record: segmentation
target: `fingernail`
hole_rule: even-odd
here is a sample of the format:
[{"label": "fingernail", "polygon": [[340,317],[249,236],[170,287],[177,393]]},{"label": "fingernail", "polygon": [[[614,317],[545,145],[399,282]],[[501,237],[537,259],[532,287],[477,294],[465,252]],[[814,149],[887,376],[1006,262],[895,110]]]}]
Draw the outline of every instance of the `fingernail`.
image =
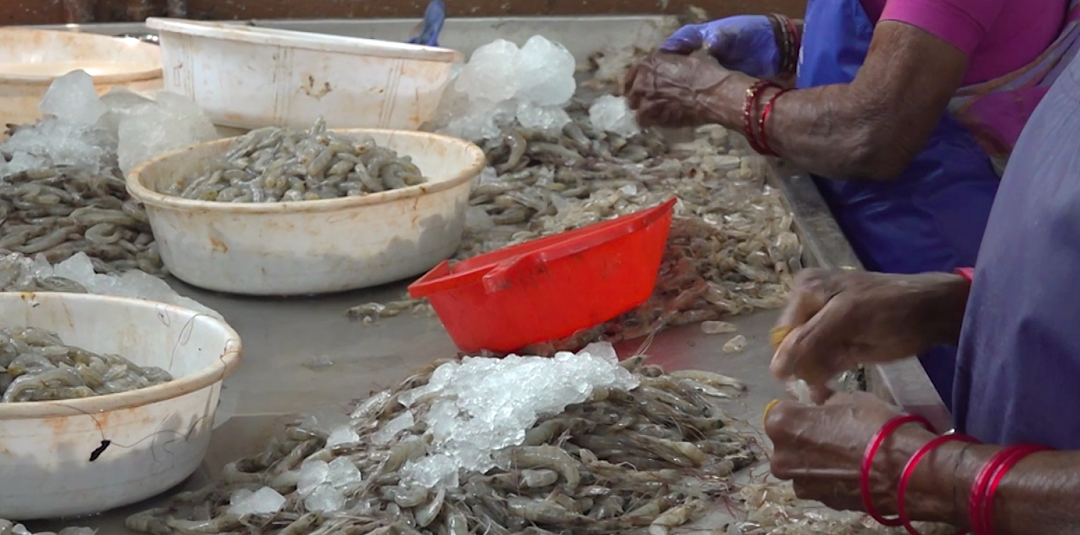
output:
[{"label": "fingernail", "polygon": [[774,399],[768,403],[764,409],[763,418],[762,423],[763,421],[763,428],[771,410],[779,403],[779,399]]}]

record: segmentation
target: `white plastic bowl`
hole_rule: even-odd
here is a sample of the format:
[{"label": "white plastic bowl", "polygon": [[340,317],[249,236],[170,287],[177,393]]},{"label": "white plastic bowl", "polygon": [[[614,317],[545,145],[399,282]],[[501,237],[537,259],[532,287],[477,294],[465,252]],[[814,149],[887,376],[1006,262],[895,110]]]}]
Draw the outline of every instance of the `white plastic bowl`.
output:
[{"label": "white plastic bowl", "polygon": [[270,203],[233,203],[190,200],[158,193],[167,185],[200,175],[207,165],[226,151],[232,139],[217,140],[153,158],[132,171],[127,178],[128,192],[144,203],[162,259],[171,273],[185,282],[204,289],[248,295],[294,295],[336,292],[373,286],[421,274],[452,255],[460,245],[472,179],[479,175],[486,161],[483,151],[473,143],[450,137],[421,132],[355,129],[337,131],[347,134],[368,134],[379,144],[411,157],[428,181],[424,184],[380,193],[326,200]]},{"label": "white plastic bowl", "polygon": [[145,25],[159,32],[165,89],[191,98],[219,125],[252,129],[268,126],[308,127],[321,115],[331,128],[377,128],[415,130],[433,116],[450,78],[452,63],[463,61],[463,54],[447,49],[366,39],[211,22],[156,18],[148,18]]},{"label": "white plastic bowl", "polygon": [[32,123],[41,117],[37,105],[54,79],[72,71],[82,69],[92,76],[95,87],[100,95],[117,85],[136,91],[151,91],[163,87],[159,47],[131,38],[118,38],[84,33],[14,28],[0,28],[0,123]]},{"label": "white plastic bowl", "polygon": [[176,378],[169,383],[119,394],[74,400],[0,404],[0,519],[25,520],[91,514],[141,501],[173,487],[194,473],[207,452],[222,382],[241,362],[241,342],[236,332],[222,321],[188,309],[143,300],[84,294],[40,293],[0,293],[0,326],[33,326],[56,332],[65,343],[99,353],[117,353],[140,365],[154,365],[166,369]]}]

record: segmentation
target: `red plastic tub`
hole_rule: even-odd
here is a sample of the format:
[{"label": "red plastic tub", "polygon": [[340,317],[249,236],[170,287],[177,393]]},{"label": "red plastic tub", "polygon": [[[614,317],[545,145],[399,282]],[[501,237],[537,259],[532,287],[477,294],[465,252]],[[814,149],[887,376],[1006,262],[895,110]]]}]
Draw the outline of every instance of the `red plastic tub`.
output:
[{"label": "red plastic tub", "polygon": [[527,345],[565,337],[581,329],[598,325],[632,309],[648,299],[653,290],[670,228],[675,198],[661,205],[619,218],[477,256],[461,262],[444,261],[408,287],[413,298],[427,297],[452,339],[461,351],[472,354],[480,351],[509,352]]}]

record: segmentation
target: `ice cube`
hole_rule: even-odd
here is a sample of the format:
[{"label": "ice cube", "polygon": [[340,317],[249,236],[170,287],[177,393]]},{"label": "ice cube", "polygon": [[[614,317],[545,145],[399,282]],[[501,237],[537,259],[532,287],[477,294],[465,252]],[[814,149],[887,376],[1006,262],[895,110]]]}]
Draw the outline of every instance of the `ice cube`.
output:
[{"label": "ice cube", "polygon": [[90,125],[81,124],[61,119],[47,118],[30,127],[20,129],[0,145],[0,151],[6,154],[25,153],[48,162],[48,165],[76,167],[96,174],[112,170],[115,165],[116,139],[103,129]]},{"label": "ice cube", "polygon": [[341,510],[345,505],[346,500],[342,492],[327,484],[323,484],[314,489],[312,493],[304,499],[304,506],[310,511],[315,512],[329,513]]},{"label": "ice cube", "polygon": [[458,485],[458,463],[452,458],[446,455],[432,455],[407,464],[404,469],[407,481],[430,489],[442,486],[454,487]]},{"label": "ice cube", "polygon": [[338,457],[328,463],[328,474],[325,482],[340,490],[346,491],[358,485],[362,480],[362,475],[360,471],[350,459],[346,457]]},{"label": "ice cube", "polygon": [[474,101],[481,100],[497,103],[510,99],[517,91],[518,81],[516,70],[519,49],[515,43],[502,39],[498,39],[476,49],[459,74],[455,84],[456,90]]},{"label": "ice cube", "polygon": [[48,161],[42,157],[36,156],[26,152],[16,152],[10,161],[5,164],[1,155],[0,158],[0,177],[8,176],[28,170],[43,168],[48,166]]},{"label": "ice cube", "polygon": [[360,437],[350,426],[346,425],[337,428],[331,432],[327,439],[326,444],[327,447],[332,447],[342,445],[359,443]]},{"label": "ice cube", "polygon": [[329,466],[327,462],[315,459],[308,459],[301,464],[299,479],[297,485],[297,492],[302,496],[306,496],[313,492],[319,486],[326,482],[329,474]]},{"label": "ice cube", "polygon": [[376,444],[387,444],[400,432],[410,428],[415,424],[414,416],[410,410],[405,412],[386,423],[383,427],[371,435],[371,440]]},{"label": "ice cube", "polygon": [[56,78],[50,85],[38,106],[42,114],[49,115],[69,122],[88,126],[95,125],[108,108],[101,100],[95,90],[92,77],[83,70],[76,70]]},{"label": "ice cube", "polygon": [[520,101],[517,106],[516,117],[521,126],[530,129],[542,130],[550,132],[558,132],[572,120],[567,112],[556,106],[540,106],[528,101]]},{"label": "ice cube", "polygon": [[613,364],[618,364],[619,361],[615,350],[611,343],[605,342],[595,342],[589,344],[582,348],[579,354],[586,354],[603,359],[606,362]]},{"label": "ice cube", "polygon": [[12,529],[12,535],[33,535],[31,531],[21,524],[16,524]]},{"label": "ice cube", "polygon": [[561,106],[570,100],[576,88],[574,76],[576,62],[572,54],[560,44],[549,40],[542,36],[536,35],[528,40],[518,53],[513,63],[516,67],[517,98],[530,102],[538,106]]},{"label": "ice cube", "polygon": [[286,501],[285,497],[270,487],[263,487],[253,493],[249,491],[243,495],[238,494],[233,497],[232,504],[228,510],[229,514],[241,515],[248,514],[270,514],[278,512]]},{"label": "ice cube", "polygon": [[120,119],[118,130],[119,143],[117,151],[121,170],[126,174],[142,162],[160,154],[217,138],[217,134],[213,124],[195,103],[183,96],[163,91],[157,94],[155,105],[134,108]]},{"label": "ice cube", "polygon": [[747,339],[742,335],[737,335],[728,341],[722,346],[722,351],[728,354],[741,352],[747,346]]},{"label": "ice cube", "polygon": [[118,136],[119,124],[122,118],[136,109],[155,105],[155,102],[151,99],[122,87],[113,87],[109,92],[101,96],[101,102],[106,105],[108,110],[99,120],[98,125],[107,130],[114,136]]},{"label": "ice cube", "polygon": [[589,108],[589,116],[590,122],[595,128],[627,137],[637,134],[640,130],[633,112],[629,107],[628,102],[625,97],[618,97],[611,95],[605,95],[597,98]]}]

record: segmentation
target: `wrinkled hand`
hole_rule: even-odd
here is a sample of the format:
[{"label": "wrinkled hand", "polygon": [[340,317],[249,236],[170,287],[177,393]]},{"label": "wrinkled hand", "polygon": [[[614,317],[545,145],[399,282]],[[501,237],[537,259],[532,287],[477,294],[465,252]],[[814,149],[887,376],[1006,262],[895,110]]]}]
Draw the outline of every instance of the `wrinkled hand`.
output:
[{"label": "wrinkled hand", "polygon": [[774,77],[778,74],[781,53],[777,46],[774,29],[767,17],[763,15],[742,15],[715,20],[711,22],[684,26],[671,35],[660,47],[661,51],[683,54],[688,54],[703,48],[723,66],[728,69],[742,72],[754,77]]},{"label": "wrinkled hand", "polygon": [[[771,366],[772,373],[781,380],[802,379],[810,386],[815,402],[820,403],[830,395],[825,384],[840,373],[866,364],[891,362],[915,355],[942,341],[940,334],[951,318],[946,314],[956,308],[949,300],[960,282],[962,292],[966,286],[961,277],[947,274],[895,275],[856,271],[808,269],[799,273],[792,295],[777,324],[792,328],[775,353]],[[966,292],[961,298],[960,318],[966,297]]]},{"label": "wrinkled hand", "polygon": [[636,113],[638,123],[643,127],[657,126],[670,127],[698,126],[706,122],[703,97],[718,90],[718,86],[730,77],[730,72],[707,58],[680,55],[661,52],[650,54],[628,72],[625,81],[625,90],[629,105]]},{"label": "wrinkled hand", "polygon": [[[864,510],[859,483],[864,452],[873,435],[899,413],[869,393],[852,394],[836,394],[822,406],[808,405],[787,401],[779,403],[769,411],[764,427],[774,446],[770,470],[776,478],[792,481],[798,498],[819,501],[836,510]],[[935,436],[917,424],[907,424],[899,428],[886,439],[878,450],[871,472],[872,501],[881,514],[894,514],[896,509],[896,490],[903,467],[914,452]],[[909,502],[920,497],[916,494],[909,494]]]}]

